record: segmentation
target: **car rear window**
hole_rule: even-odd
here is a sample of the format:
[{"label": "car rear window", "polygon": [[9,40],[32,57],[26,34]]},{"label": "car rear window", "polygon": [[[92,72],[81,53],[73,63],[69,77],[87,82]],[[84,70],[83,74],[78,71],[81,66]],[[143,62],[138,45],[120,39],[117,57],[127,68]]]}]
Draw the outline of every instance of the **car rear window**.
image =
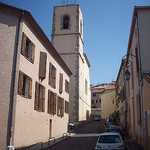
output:
[{"label": "car rear window", "polygon": [[98,142],[101,143],[120,143],[121,141],[120,137],[117,135],[103,135],[102,137],[101,135]]}]

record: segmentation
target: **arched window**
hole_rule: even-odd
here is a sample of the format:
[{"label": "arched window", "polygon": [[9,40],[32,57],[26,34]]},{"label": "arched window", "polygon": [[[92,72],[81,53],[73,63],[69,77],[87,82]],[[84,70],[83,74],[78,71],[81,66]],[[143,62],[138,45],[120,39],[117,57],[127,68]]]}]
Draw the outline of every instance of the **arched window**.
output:
[{"label": "arched window", "polygon": [[63,19],[63,29],[68,29],[69,27],[69,17],[68,16],[64,16]]}]

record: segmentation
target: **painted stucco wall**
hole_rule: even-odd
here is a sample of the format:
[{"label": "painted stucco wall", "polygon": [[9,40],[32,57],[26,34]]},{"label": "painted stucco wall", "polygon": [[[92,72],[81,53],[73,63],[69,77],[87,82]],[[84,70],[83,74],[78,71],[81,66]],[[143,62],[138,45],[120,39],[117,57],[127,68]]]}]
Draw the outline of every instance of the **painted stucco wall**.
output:
[{"label": "painted stucco wall", "polygon": [[114,90],[106,91],[102,94],[101,93],[100,99],[101,97],[101,118],[104,119],[110,117],[110,116],[116,109],[116,100],[111,98],[114,97],[116,93],[114,92],[116,92],[115,89]]},{"label": "painted stucco wall", "polygon": [[[21,53],[20,55],[20,59],[19,70],[20,70],[27,75],[32,78],[32,99],[27,99],[17,94],[16,109],[15,119],[14,140],[14,146],[16,147],[20,147],[30,145],[39,142],[43,142],[48,140],[50,133],[50,119],[52,119],[52,137],[56,137],[62,135],[62,134],[67,132],[68,116],[68,114],[64,113],[64,117],[58,117],[56,113],[56,115],[51,115],[47,113],[48,107],[48,90],[50,90],[55,93],[62,98],[64,98],[64,100],[69,101],[69,96],[70,95],[65,92],[65,78],[68,82],[69,81],[69,77],[58,63],[47,50],[47,49],[44,45],[39,39],[39,38],[33,30],[31,30],[30,26],[25,22],[22,27],[22,32],[24,32],[27,36],[35,45],[35,59],[33,64],[26,59]],[[35,95],[35,82],[38,81],[41,85],[45,86],[45,111],[43,112],[39,112],[35,110],[34,111]],[[47,55],[46,73],[46,77],[47,78],[42,81],[40,81],[38,76],[39,74],[39,65],[40,51],[45,52]],[[49,64],[50,62],[55,66],[56,70],[56,89],[50,88],[52,87],[48,84],[49,80]],[[63,93],[59,95],[59,73],[63,73]]]},{"label": "painted stucco wall", "polygon": [[19,21],[17,20],[19,19],[10,14],[7,14],[3,12],[0,10],[0,46],[0,79],[1,77],[0,84],[0,104],[1,102],[0,109],[0,150],[2,150],[6,149],[7,137],[8,120],[9,114],[10,96],[12,94],[10,89],[11,89],[12,80],[11,82],[12,76],[12,72],[14,52],[16,48],[15,46],[16,40],[17,26]]},{"label": "painted stucco wall", "polygon": [[150,54],[150,49],[149,51],[150,44],[149,40],[150,34],[150,9],[147,9],[143,10],[139,10],[138,13],[138,21],[139,31],[140,41],[141,57],[141,62],[142,72],[146,73],[150,73],[150,60],[149,62]]}]

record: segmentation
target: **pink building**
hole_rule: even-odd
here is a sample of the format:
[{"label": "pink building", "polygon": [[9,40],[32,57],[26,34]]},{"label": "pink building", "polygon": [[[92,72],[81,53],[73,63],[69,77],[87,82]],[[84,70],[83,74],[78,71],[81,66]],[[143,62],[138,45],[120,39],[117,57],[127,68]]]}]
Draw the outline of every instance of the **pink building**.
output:
[{"label": "pink building", "polygon": [[13,7],[0,3],[0,39],[1,43],[0,50],[0,66],[1,70],[0,75],[1,79],[0,84],[0,96],[1,94],[0,103],[1,101],[0,110],[0,137],[4,137],[0,139],[1,150],[5,150],[7,146],[11,145],[16,148],[25,147],[40,142],[45,142],[52,137],[58,137],[63,135],[67,130],[69,115],[69,87],[70,77],[72,73],[64,62],[51,43],[30,13],[30,12]]}]

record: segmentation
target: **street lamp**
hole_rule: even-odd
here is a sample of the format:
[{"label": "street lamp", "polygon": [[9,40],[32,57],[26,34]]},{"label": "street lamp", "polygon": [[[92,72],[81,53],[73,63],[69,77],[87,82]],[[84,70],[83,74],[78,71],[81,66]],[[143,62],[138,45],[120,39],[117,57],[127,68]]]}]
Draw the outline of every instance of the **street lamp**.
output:
[{"label": "street lamp", "polygon": [[131,74],[128,69],[132,64],[132,63],[129,59],[125,64],[124,62],[127,56],[132,56],[137,59],[137,57],[132,54],[126,54],[128,55],[123,56],[122,60],[122,64],[126,69],[125,73],[124,74],[125,79],[128,81],[130,80],[130,76]]}]

